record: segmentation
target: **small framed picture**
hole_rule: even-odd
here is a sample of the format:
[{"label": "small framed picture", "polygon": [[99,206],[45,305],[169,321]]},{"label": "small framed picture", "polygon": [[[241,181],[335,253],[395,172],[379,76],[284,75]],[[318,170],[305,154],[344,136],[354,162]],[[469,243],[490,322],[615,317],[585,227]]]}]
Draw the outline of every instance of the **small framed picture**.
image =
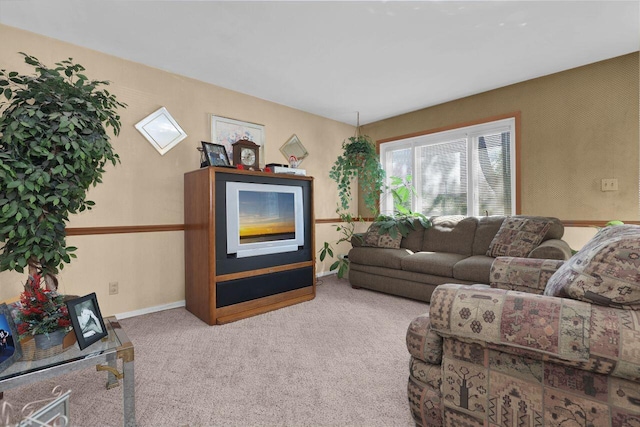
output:
[{"label": "small framed picture", "polygon": [[0,304],[0,372],[8,368],[9,366],[22,357],[22,352],[15,323],[7,304]]},{"label": "small framed picture", "polygon": [[107,336],[107,331],[98,305],[96,293],[94,293],[72,300],[66,302],[75,334],[80,348],[82,350],[92,344]]},{"label": "small framed picture", "polygon": [[223,145],[217,144],[201,141],[202,146],[205,157],[205,160],[208,166],[230,166],[230,163],[226,149]]}]

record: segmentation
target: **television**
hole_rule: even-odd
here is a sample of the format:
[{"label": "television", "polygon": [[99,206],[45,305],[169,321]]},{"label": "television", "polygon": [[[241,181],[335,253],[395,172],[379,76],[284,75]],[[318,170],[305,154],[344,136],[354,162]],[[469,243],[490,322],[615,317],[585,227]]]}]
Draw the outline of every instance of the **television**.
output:
[{"label": "television", "polygon": [[297,251],[304,246],[304,231],[303,188],[298,186],[229,181],[226,184],[226,209],[227,255],[238,258],[252,257],[256,256]]}]

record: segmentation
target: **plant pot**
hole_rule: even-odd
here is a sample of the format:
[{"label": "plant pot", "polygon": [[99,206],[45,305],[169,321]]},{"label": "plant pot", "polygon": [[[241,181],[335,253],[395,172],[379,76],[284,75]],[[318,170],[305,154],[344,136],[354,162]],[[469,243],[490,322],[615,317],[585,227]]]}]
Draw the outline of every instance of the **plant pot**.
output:
[{"label": "plant pot", "polygon": [[34,337],[36,349],[45,350],[55,346],[61,345],[66,334],[66,331],[63,329],[59,329],[55,331],[47,334],[36,334]]}]

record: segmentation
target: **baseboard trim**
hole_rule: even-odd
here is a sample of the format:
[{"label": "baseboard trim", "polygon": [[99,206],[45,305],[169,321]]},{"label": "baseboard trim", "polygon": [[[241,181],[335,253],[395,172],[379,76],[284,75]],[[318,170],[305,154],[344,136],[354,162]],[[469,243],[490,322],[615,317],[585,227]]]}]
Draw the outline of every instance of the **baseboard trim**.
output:
[{"label": "baseboard trim", "polygon": [[139,316],[176,308],[185,307],[186,301],[182,300],[171,303],[155,306],[145,308],[128,312],[117,314],[114,316],[119,320]]},{"label": "baseboard trim", "polygon": [[[149,314],[162,311],[176,308],[185,307],[186,303],[185,299],[171,303],[155,306],[145,308],[117,314],[114,316],[119,320]],[[316,274],[316,278],[319,278],[337,273],[330,271],[325,273]]]},{"label": "baseboard trim", "polygon": [[319,278],[331,275],[333,275],[337,274],[337,271],[324,271],[326,272],[318,273],[316,274],[316,278]]}]

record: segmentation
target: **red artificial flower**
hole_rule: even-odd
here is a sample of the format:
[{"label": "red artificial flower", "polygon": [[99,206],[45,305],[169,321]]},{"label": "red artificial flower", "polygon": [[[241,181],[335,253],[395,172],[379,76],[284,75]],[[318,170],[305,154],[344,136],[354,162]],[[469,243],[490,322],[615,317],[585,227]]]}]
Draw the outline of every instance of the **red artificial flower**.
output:
[{"label": "red artificial flower", "polygon": [[19,323],[17,326],[18,332],[20,335],[25,334],[28,330],[29,328],[27,323]]}]

